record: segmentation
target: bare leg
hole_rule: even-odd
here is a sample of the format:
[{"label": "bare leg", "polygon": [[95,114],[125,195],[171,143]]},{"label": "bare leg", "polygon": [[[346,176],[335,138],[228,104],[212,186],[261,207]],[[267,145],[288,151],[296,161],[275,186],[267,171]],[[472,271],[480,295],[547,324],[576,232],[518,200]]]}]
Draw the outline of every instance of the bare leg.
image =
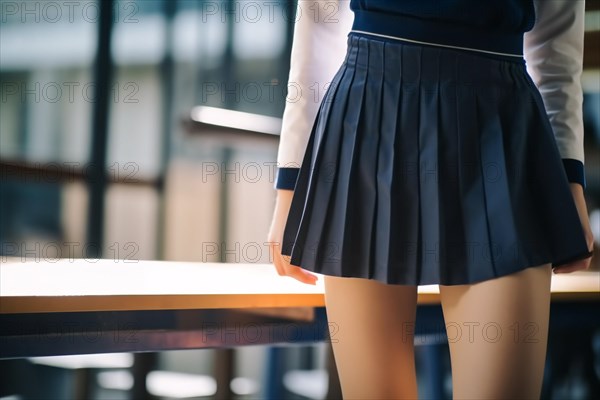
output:
[{"label": "bare leg", "polygon": [[441,301],[448,334],[452,371],[453,399],[540,399],[547,345],[550,301],[551,267],[547,264],[530,268],[502,277],[469,285],[440,286]]},{"label": "bare leg", "polygon": [[387,285],[377,281],[368,279],[325,276],[325,299],[331,340],[344,400],[355,399],[417,399],[417,387],[414,354],[414,339],[413,330],[416,313],[417,286]]}]

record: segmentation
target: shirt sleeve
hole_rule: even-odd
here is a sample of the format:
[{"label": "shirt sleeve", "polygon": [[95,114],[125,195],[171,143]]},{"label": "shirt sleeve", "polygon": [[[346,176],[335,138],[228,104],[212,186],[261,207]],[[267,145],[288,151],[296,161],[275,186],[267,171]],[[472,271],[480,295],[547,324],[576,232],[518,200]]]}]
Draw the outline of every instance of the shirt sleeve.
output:
[{"label": "shirt sleeve", "polygon": [[277,171],[274,188],[294,190],[298,174],[317,112],[327,87],[344,61],[347,49],[347,37],[354,19],[349,0],[326,1],[298,0],[293,38],[286,104],[283,115],[277,158]]},{"label": "shirt sleeve", "polygon": [[583,96],[581,77],[583,66],[585,0],[534,0],[536,21],[532,29],[524,34],[524,54],[528,71],[540,92],[558,147],[569,182],[577,182],[586,188],[584,165],[584,134],[582,110]]}]

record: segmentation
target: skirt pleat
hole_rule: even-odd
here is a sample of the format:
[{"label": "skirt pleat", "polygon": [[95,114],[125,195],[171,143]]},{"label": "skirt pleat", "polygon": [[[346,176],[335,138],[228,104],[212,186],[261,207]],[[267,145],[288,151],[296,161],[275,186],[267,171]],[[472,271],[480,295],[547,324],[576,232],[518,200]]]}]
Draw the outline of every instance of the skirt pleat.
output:
[{"label": "skirt pleat", "polygon": [[324,275],[373,279],[390,284],[418,285],[431,284],[455,285],[478,282],[547,263],[559,264],[587,253],[587,245],[549,121],[539,93],[527,73],[523,63],[495,59],[459,50],[409,44],[352,33],[348,37],[348,52],[326,93],[317,113],[300,170],[283,238],[282,254],[291,256],[290,263]]}]

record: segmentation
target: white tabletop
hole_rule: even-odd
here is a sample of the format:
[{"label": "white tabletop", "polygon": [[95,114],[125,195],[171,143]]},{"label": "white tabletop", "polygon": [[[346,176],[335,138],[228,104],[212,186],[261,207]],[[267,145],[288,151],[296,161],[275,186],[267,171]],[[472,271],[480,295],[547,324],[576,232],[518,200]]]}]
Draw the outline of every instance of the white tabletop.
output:
[{"label": "white tabletop", "polygon": [[[273,264],[212,263],[139,260],[130,263],[123,260],[102,259],[98,260],[75,259],[41,260],[0,257],[0,313],[78,311],[135,310],[162,309],[294,307],[324,307],[324,295],[323,276],[319,275],[316,285],[304,284],[290,277],[278,275]],[[589,297],[600,292],[600,274],[596,272],[580,272],[568,274],[553,275],[552,284],[553,296],[557,298],[576,295]],[[420,303],[438,303],[439,285],[425,285],[418,288]]]}]

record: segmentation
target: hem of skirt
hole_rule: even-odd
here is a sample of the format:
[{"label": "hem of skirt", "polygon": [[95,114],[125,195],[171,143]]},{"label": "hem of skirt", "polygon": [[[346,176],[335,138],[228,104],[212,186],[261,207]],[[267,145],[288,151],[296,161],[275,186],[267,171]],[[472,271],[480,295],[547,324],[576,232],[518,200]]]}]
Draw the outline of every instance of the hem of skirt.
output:
[{"label": "hem of skirt", "polygon": [[[408,286],[414,286],[437,285],[448,286],[467,285],[479,283],[513,274],[530,268],[541,267],[550,264],[552,268],[572,262],[586,259],[592,256],[594,250],[561,259],[564,261],[553,262],[553,257],[547,257],[537,261],[528,261],[525,266],[503,271],[497,275],[484,278],[464,281],[450,282],[446,280],[428,281],[417,282],[402,280],[393,282],[373,277],[362,276],[342,274],[325,273],[317,270],[314,266],[310,267],[302,267],[300,263],[291,265],[298,266],[308,271],[326,276],[374,280],[378,281],[385,284]],[[290,249],[289,254],[281,253],[291,257],[292,252]]]},{"label": "hem of skirt", "polygon": [[589,258],[593,256],[594,252],[593,250],[582,253],[572,257],[566,258],[560,261],[552,263],[552,268],[557,267],[573,262],[583,260]]}]

